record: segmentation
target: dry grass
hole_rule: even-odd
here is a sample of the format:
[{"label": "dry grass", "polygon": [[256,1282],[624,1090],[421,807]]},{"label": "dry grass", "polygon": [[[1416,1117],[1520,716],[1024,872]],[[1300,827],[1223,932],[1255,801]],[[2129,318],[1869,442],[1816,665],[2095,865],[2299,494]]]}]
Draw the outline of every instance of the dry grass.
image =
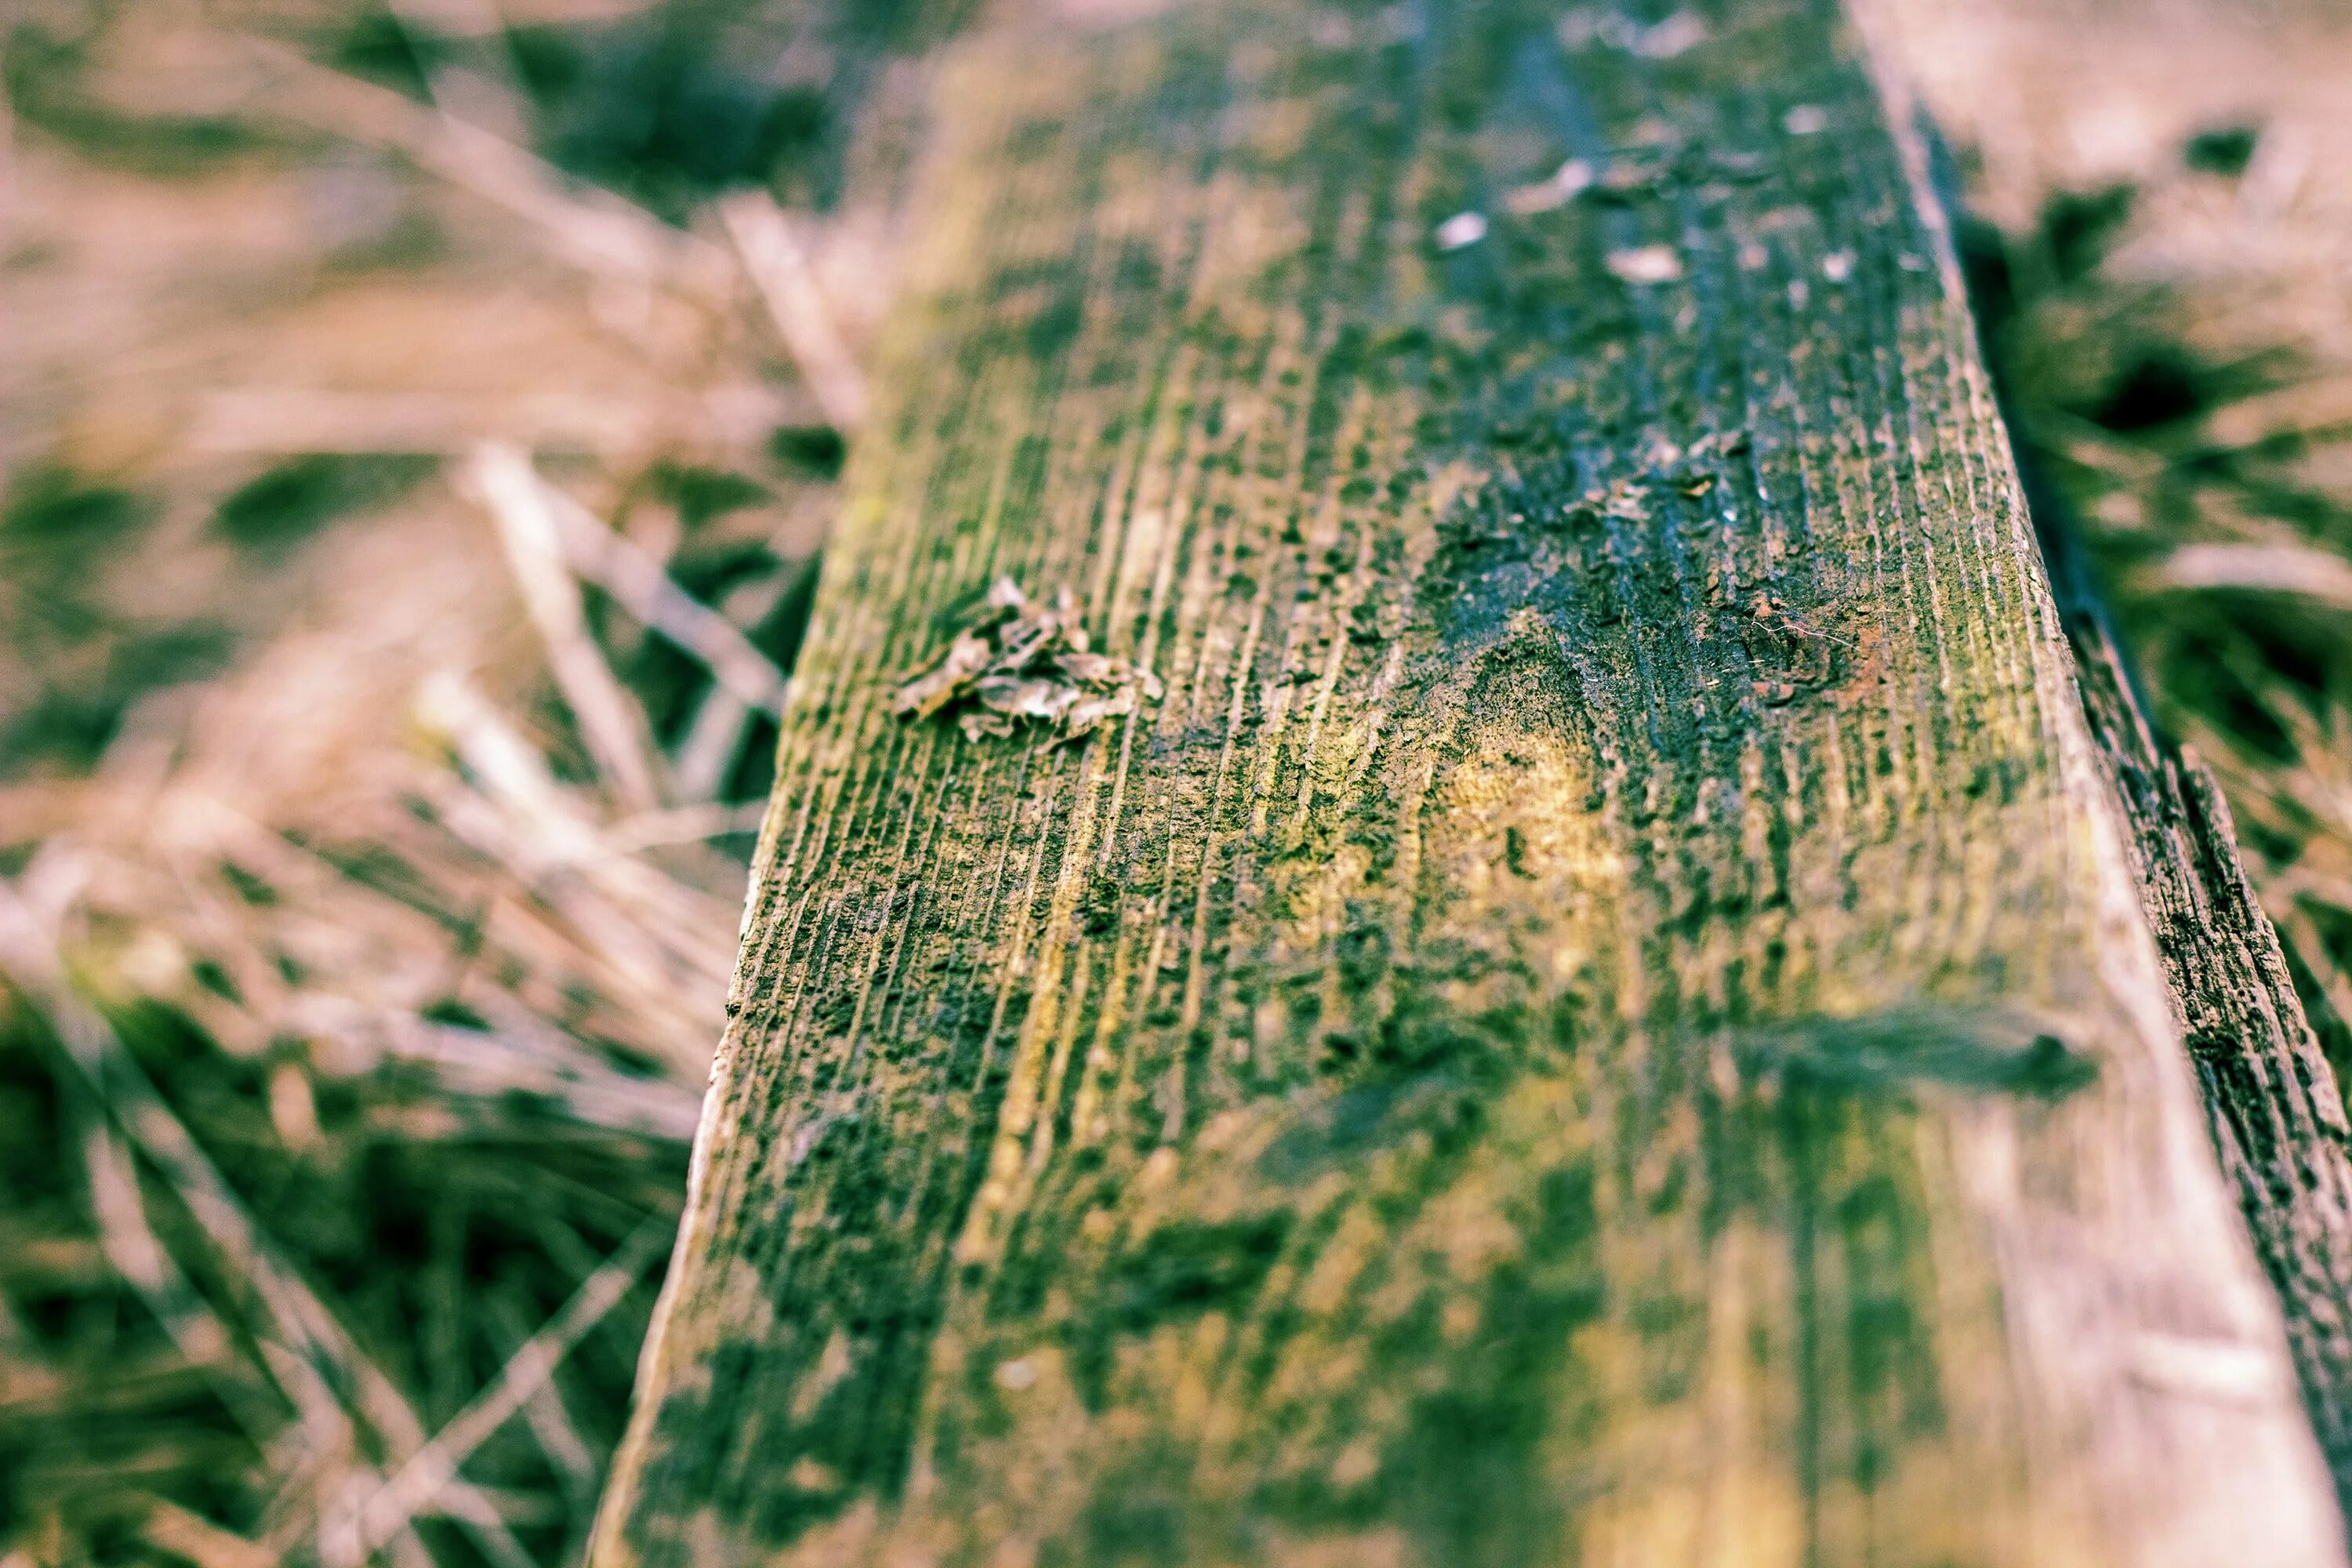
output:
[{"label": "dry grass", "polygon": [[[904,63],[952,6],[759,0],[26,0],[0,46],[12,108],[0,251],[9,342],[0,398],[0,1568],[90,1563],[558,1563],[576,1557],[650,1308],[732,959],[744,865],[845,430],[865,405],[857,367],[884,298],[908,126]],[[2352,1010],[2352,50],[2284,7],[2217,27],[2194,7],[1873,0],[1909,44],[1969,165],[2000,355],[2032,441],[2086,524],[2165,717],[2224,777],[2262,889],[2317,1005]]]},{"label": "dry grass", "polygon": [[745,867],[864,347],[886,285],[900,68],[922,11],[742,0],[247,0],[213,4],[21,6],[6,37],[8,376],[0,405],[0,1563],[554,1563],[576,1558],[667,1251],[733,954]]}]

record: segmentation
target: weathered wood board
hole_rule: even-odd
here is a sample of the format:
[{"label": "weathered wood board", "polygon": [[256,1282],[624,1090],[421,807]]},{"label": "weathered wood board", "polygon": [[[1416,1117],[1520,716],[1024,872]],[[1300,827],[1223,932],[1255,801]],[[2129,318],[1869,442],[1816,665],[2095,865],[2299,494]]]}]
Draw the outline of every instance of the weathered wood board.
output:
[{"label": "weathered wood board", "polygon": [[[1703,29],[1497,0],[1348,11],[1277,3],[1188,5],[1109,26],[1000,26],[950,68],[914,276],[798,674],[686,1231],[593,1555],[597,1563],[1885,1564],[2340,1564],[2343,1531],[2271,1295],[2213,1152],[2107,760],[2091,731],[1917,143],[1827,0],[1706,6]],[[1155,670],[1164,697],[1077,744],[1037,730],[979,741],[891,710],[999,574],[1036,595],[1071,587],[1101,648]]]}]

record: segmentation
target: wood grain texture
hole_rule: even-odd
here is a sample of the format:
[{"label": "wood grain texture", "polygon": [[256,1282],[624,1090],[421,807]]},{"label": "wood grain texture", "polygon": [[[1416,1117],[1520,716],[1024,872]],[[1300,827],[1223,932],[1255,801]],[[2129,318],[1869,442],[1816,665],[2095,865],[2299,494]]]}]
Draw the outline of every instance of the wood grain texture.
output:
[{"label": "wood grain texture", "polygon": [[[2094,741],[1916,143],[1823,0],[1708,7],[1706,42],[1669,53],[1632,23],[1563,28],[1550,6],[1473,0],[1387,11],[1201,4],[1103,31],[1000,30],[952,68],[915,278],[796,682],[686,1230],[593,1554],[597,1563],[1885,1564],[2343,1563],[2341,1529],[2277,1315],[2215,1159],[2107,763]],[[1165,699],[1076,747],[901,721],[889,703],[995,575],[1078,594],[1099,647],[1155,670]],[[1596,195],[1517,215],[1507,195],[1574,153],[1604,175]],[[1489,216],[1483,241],[1440,252],[1433,231],[1461,210]]]},{"label": "wood grain texture", "polygon": [[2153,728],[2086,577],[2062,508],[2036,492],[2032,510],[2042,526],[2057,602],[2077,658],[2087,715],[2122,807],[2130,852],[2168,978],[2178,1023],[2200,1083],[2213,1140],[2284,1314],[2291,1353],[2342,1504],[2352,1507],[2352,1133],[2340,1089],[2299,997],[2278,937],[2239,862],[2228,808],[2216,782],[2193,757],[2184,756]]}]

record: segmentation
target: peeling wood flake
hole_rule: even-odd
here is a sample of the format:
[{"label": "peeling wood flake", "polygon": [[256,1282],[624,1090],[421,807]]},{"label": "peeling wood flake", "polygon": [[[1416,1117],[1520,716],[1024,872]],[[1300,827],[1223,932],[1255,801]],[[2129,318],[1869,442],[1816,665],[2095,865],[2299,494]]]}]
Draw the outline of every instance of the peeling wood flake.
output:
[{"label": "peeling wood flake", "polygon": [[1659,245],[1612,252],[1606,258],[1609,270],[1621,280],[1633,285],[1656,285],[1675,281],[1683,276],[1684,268],[1681,258],[1672,247]]},{"label": "peeling wood flake", "polygon": [[1036,720],[1068,739],[1080,738],[1108,719],[1134,714],[1141,701],[1158,701],[1163,690],[1156,675],[1125,659],[1093,652],[1071,592],[1065,587],[1045,603],[1034,604],[1010,578],[998,578],[975,621],[957,637],[934,668],[900,686],[895,705],[898,714],[921,720],[959,708],[958,722],[967,740],[1012,734],[1022,719]]}]

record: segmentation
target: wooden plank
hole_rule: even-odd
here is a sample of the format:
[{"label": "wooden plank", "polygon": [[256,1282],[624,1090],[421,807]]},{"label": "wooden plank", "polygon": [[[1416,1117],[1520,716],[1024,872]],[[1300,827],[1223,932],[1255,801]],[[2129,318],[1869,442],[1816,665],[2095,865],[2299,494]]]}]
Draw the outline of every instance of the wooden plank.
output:
[{"label": "wooden plank", "polygon": [[[2101,612],[2063,506],[2027,471],[2027,487],[2077,663],[2095,738],[2114,775],[2130,847],[2221,1160],[2284,1310],[2292,1352],[2342,1500],[2352,1500],[2352,1136],[2339,1084],[2305,1015],[2279,940],[2239,864],[2227,809],[2213,781],[2196,759],[2179,754],[2147,717]],[[2073,132],[2082,126],[2128,117],[2149,145],[2172,145],[2266,93],[2279,99],[2343,30],[2343,17],[2325,0],[2289,0],[2256,12],[2195,0],[2152,7],[2137,0],[1863,0],[1857,10],[1918,84],[1938,121],[1988,162],[1977,193],[2003,225],[2030,225],[2047,193],[2095,180],[2101,153]],[[2198,279],[2192,290],[2218,303],[2242,290],[2221,274]],[[2260,271],[2259,253],[2240,259]]]},{"label": "wooden plank", "polygon": [[2128,849],[2166,973],[2177,1024],[2200,1081],[2212,1139],[2284,1316],[2292,1359],[2341,1504],[2352,1504],[2352,1132],[2340,1088],[2296,993],[2280,942],[2238,859],[2228,808],[2211,774],[2158,734],[2142,706],[2053,500],[2036,494],[2057,602],[2077,658],[2086,713],[2123,813]]},{"label": "wooden plank", "polygon": [[[1504,0],[1386,12],[1200,4],[1101,29],[1000,28],[952,68],[914,279],[796,682],[687,1227],[593,1558],[618,1563],[2338,1563],[2342,1531],[2270,1296],[2215,1161],[2107,764],[2091,733],[1917,143],[1826,0],[1706,7],[1704,33]],[[1156,671],[1165,697],[1078,744],[896,717],[894,688],[936,657],[999,574],[1037,596],[1071,589],[1099,648]],[[1571,155],[1601,187],[1558,203],[1538,187]]]}]

